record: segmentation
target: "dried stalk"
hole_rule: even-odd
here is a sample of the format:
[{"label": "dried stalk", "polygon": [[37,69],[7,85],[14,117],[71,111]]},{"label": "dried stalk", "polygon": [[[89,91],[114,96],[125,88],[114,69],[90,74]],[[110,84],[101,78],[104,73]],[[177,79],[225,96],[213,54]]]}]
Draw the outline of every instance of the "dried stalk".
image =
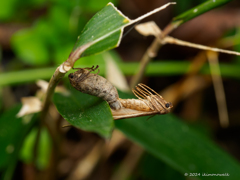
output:
[{"label": "dried stalk", "polygon": [[207,54],[208,59],[209,61],[210,69],[212,77],[215,94],[218,108],[220,123],[221,126],[225,128],[226,127],[228,127],[229,123],[228,111],[227,109],[226,100],[223,83],[222,81],[221,74],[219,66],[218,57],[217,53],[208,51]]},{"label": "dried stalk", "polygon": [[224,53],[229,54],[240,56],[240,53],[238,52],[227,50],[216,48],[206,46],[192,43],[184,41],[171,37],[167,36],[169,37],[165,37],[162,41],[161,39],[161,42],[166,43],[175,44],[183,46],[186,46],[199,49],[205,50],[209,50],[211,51]]}]

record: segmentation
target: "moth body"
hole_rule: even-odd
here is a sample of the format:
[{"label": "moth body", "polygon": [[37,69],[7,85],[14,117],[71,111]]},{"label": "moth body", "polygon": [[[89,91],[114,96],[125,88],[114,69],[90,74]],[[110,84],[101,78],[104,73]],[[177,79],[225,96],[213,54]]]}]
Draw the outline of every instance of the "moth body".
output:
[{"label": "moth body", "polygon": [[148,100],[144,99],[119,99],[119,100],[124,108],[126,108],[142,111],[153,111],[154,109],[151,105]]},{"label": "moth body", "polygon": [[[97,74],[90,74],[91,71],[87,70],[87,68],[80,68],[79,70],[73,73],[69,74],[69,79],[72,86],[79,91],[83,93],[86,93],[95,96],[99,97],[108,102],[108,103],[112,109],[117,110],[121,108],[121,104],[118,99],[119,98],[117,90],[108,80]],[[91,68],[93,72],[94,71],[93,67]]]}]

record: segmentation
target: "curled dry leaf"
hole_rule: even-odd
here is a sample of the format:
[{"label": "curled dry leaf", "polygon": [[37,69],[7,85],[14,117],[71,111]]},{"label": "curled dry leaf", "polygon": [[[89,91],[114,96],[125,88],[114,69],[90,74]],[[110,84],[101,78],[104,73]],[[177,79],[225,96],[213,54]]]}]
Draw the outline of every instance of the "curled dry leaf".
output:
[{"label": "curled dry leaf", "polygon": [[156,35],[160,35],[161,33],[161,29],[157,26],[155,22],[151,21],[149,22],[143,23],[136,26],[135,29],[141,34],[145,36]]},{"label": "curled dry leaf", "polygon": [[[39,90],[45,94],[47,92],[48,84],[50,84],[46,81],[42,80],[38,80],[36,83],[41,89]],[[65,87],[61,86],[58,86],[55,88],[55,92],[61,92],[62,94],[67,96],[71,94],[70,93]]]},{"label": "curled dry leaf", "polygon": [[21,98],[21,101],[23,105],[22,107],[16,116],[19,118],[19,117],[23,117],[24,115],[40,112],[42,107],[42,103],[39,99],[39,98],[32,96],[34,97],[25,97]]},{"label": "curled dry leaf", "polygon": [[[42,102],[41,100],[45,95],[47,91],[48,86],[48,82],[43,80],[38,80],[36,83],[41,89],[37,91],[36,96],[27,97],[23,97],[21,100],[21,101],[23,105],[22,107],[16,116],[19,117],[21,117],[30,114],[40,112],[42,109]],[[68,96],[70,93],[66,88],[59,86],[57,87],[56,88],[56,92],[60,92],[64,95]]]}]

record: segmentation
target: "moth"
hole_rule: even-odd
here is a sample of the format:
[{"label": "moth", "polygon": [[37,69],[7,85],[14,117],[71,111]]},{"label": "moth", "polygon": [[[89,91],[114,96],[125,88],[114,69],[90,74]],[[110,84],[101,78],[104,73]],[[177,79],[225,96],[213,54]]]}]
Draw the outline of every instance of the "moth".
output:
[{"label": "moth", "polygon": [[144,116],[148,115],[165,114],[169,113],[171,109],[173,106],[171,102],[167,102],[164,98],[152,89],[146,85],[141,83],[140,83],[132,90],[134,94],[138,99],[119,99],[123,107],[119,110],[118,111],[112,110],[113,116],[115,120],[118,119],[130,118],[135,117]]},{"label": "moth", "polygon": [[149,87],[143,84],[138,84],[134,90],[133,88],[133,92],[138,99],[121,99],[118,94],[117,89],[106,79],[98,75],[99,70],[97,74],[91,74],[91,72],[99,68],[97,65],[95,69],[94,66],[90,68],[75,68],[79,70],[68,75],[70,82],[73,87],[81,92],[89,94],[101,98],[106,101],[107,101],[110,106],[114,119],[121,119],[135,117],[150,115],[160,114],[164,114],[169,113],[173,106],[171,102],[164,100],[162,96],[157,93]]}]

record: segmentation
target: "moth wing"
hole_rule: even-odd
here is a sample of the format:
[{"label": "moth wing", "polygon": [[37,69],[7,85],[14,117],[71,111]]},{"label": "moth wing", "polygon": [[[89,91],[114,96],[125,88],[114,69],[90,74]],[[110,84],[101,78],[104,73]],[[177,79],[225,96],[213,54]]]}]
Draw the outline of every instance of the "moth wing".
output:
[{"label": "moth wing", "polygon": [[122,119],[131,118],[145,116],[150,115],[159,114],[159,111],[140,111],[132,109],[122,107],[120,110],[112,110],[111,109],[114,120]]}]

